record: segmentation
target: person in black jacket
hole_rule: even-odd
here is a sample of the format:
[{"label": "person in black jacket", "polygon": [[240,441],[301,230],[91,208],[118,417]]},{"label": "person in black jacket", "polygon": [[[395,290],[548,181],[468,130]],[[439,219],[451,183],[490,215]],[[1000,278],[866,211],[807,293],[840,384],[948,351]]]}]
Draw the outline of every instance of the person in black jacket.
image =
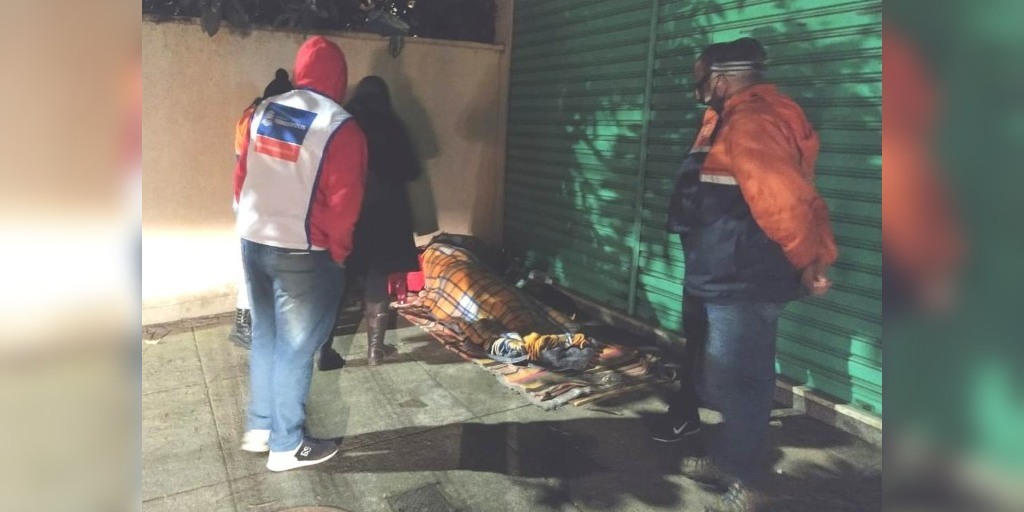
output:
[{"label": "person in black jacket", "polygon": [[[406,184],[419,176],[422,170],[405,126],[392,108],[388,86],[379,76],[369,76],[360,81],[345,107],[359,124],[366,135],[369,157],[369,165],[362,208],[355,229],[352,252],[345,262],[348,282],[364,281],[364,317],[367,324],[368,346],[367,357],[369,365],[378,365],[392,348],[383,343],[390,319],[388,285],[388,277],[393,273],[413,271],[419,267]],[[344,366],[344,359],[332,347],[332,338],[323,346],[318,364],[320,369],[326,371]]]}]

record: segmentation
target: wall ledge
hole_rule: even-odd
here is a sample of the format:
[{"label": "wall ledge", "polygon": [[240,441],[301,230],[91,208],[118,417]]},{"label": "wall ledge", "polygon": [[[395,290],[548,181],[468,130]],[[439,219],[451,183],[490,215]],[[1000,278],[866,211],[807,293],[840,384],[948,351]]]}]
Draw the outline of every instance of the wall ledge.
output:
[{"label": "wall ledge", "polygon": [[[422,45],[492,51],[498,53],[504,53],[506,45],[413,37],[405,38],[405,45]],[[254,27],[248,32],[229,27],[225,27],[213,37],[222,37],[222,34],[228,34],[233,37],[246,38],[250,33],[259,32],[295,35],[300,37],[304,34],[301,30],[286,28]],[[338,30],[340,31],[309,31],[308,36],[319,35],[332,37],[374,41],[387,41],[388,38],[377,34]],[[196,30],[201,30],[199,20],[193,19],[174,19],[158,21],[151,15],[143,15],[143,23],[155,25],[173,25],[194,26]]]}]

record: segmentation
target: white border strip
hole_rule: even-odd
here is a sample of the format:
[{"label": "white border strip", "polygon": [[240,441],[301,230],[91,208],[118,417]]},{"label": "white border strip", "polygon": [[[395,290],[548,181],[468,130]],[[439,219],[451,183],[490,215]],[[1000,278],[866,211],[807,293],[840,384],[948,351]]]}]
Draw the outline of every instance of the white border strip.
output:
[{"label": "white border strip", "polygon": [[737,186],[739,185],[735,177],[730,176],[707,174],[700,174],[700,181],[702,182],[722,185]]}]

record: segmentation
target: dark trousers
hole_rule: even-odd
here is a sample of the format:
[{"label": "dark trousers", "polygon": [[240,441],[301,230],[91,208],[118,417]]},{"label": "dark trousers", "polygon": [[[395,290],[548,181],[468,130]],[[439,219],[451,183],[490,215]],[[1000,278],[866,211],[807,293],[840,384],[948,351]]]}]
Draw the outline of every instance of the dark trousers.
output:
[{"label": "dark trousers", "polygon": [[678,420],[699,419],[696,408],[703,402],[709,408],[719,411],[723,417],[723,424],[710,439],[709,454],[722,469],[732,476],[747,484],[755,484],[762,475],[760,469],[761,456],[767,440],[775,386],[775,348],[779,318],[786,303],[738,301],[727,303],[710,303],[691,296],[684,296],[684,331],[688,340],[683,368],[680,374],[681,388],[670,400],[670,413]]},{"label": "dark trousers", "polygon": [[682,300],[683,332],[686,339],[686,345],[680,360],[681,368],[678,377],[680,388],[669,397],[669,412],[674,418],[682,421],[689,420],[699,420],[698,409],[700,402],[697,391],[697,383],[702,370],[702,363],[707,342],[709,325],[707,314],[703,300],[699,297],[684,293]]},{"label": "dark trousers", "polygon": [[348,271],[347,281],[353,285],[349,287],[349,294],[345,297],[344,304],[351,304],[356,302],[361,298],[364,303],[373,303],[390,302],[391,298],[388,292],[388,282],[391,272],[383,265],[377,262],[371,262],[361,271]]}]

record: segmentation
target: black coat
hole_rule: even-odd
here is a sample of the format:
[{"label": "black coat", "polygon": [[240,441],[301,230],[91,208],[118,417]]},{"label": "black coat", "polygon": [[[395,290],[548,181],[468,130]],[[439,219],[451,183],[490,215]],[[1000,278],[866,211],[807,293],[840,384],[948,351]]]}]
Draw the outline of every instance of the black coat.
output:
[{"label": "black coat", "polygon": [[354,233],[353,250],[345,263],[352,275],[365,276],[372,263],[376,272],[391,273],[418,270],[418,251],[415,246],[410,205],[406,185],[420,175],[421,169],[413,146],[404,125],[391,108],[385,91],[382,99],[379,92],[360,87],[345,106],[362,129],[367,139],[368,153],[368,166],[363,203]]}]

